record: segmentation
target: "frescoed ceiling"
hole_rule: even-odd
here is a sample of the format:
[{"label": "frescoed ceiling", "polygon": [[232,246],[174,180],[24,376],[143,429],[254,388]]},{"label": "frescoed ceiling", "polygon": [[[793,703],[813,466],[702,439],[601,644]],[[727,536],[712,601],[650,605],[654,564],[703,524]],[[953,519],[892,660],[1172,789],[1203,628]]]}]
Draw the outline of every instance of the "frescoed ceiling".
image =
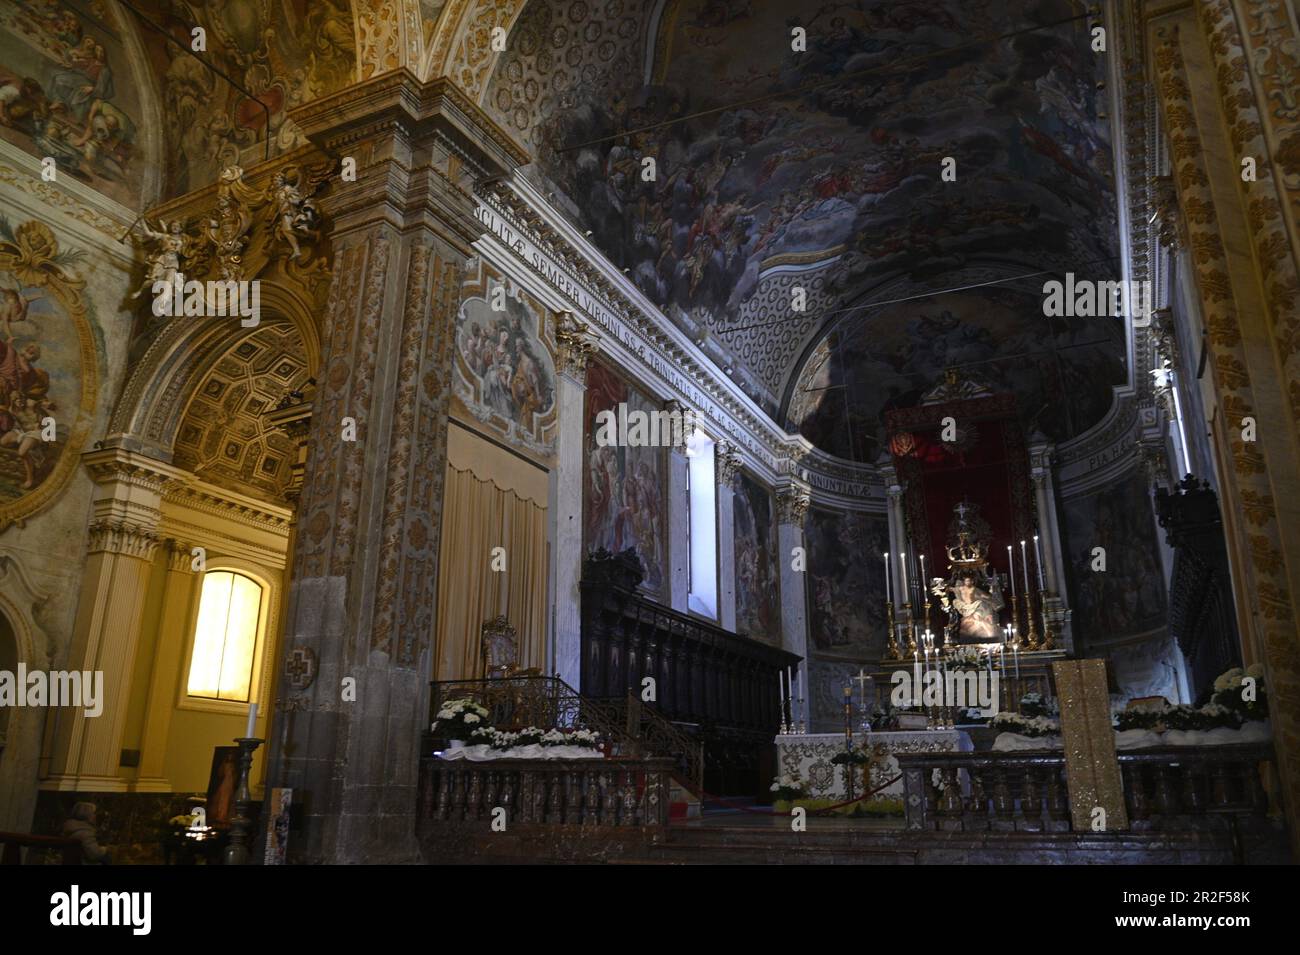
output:
[{"label": "frescoed ceiling", "polygon": [[[169,169],[164,190],[170,197],[210,184],[224,166],[261,161],[269,137],[272,156],[305,141],[286,115],[290,108],[339,89],[354,79],[356,58],[352,16],[347,0],[132,0],[150,21],[147,25],[136,19],[162,98]],[[187,52],[195,25],[206,30],[208,68]]]},{"label": "frescoed ceiling", "polygon": [[[286,116],[289,108],[339,89],[353,80],[357,66],[350,0],[131,0],[130,5],[109,0],[0,0],[0,136],[39,157],[53,156],[62,171],[135,210],[210,184],[225,165],[251,164],[299,145],[304,139]],[[204,50],[191,52],[196,26],[204,30]]]},{"label": "frescoed ceiling", "polygon": [[260,494],[279,501],[292,479],[292,466],[296,460],[295,443],[283,432],[268,424],[266,416],[288,392],[301,390],[308,378],[307,361],[299,335],[291,325],[267,323],[245,338],[216,363],[193,394],[178,433],[173,462],[214,484],[243,494]]},{"label": "frescoed ceiling", "polygon": [[[891,301],[955,287],[954,276],[981,266],[1012,275],[1056,268],[1099,279],[1117,278],[1114,192],[1101,80],[1105,59],[1090,49],[1088,23],[1081,6],[1060,0],[940,0],[936,2],[834,2],[800,6],[766,0],[669,0],[665,2],[534,0],[516,22],[483,102],[538,157],[537,172],[572,203],[571,212],[599,248],[774,415],[796,410],[826,449],[846,454],[848,438],[834,439],[831,407],[811,409],[792,382],[825,373],[822,338],[848,307],[879,299],[872,292],[887,285]],[[870,418],[895,388],[910,393],[936,367],[919,360],[897,379],[881,380],[876,362],[898,363],[896,341],[887,356],[842,369],[860,403],[837,398],[844,415]],[[887,340],[949,313],[961,323],[972,302],[962,297],[951,302],[917,300],[898,309],[863,311],[860,328],[840,337],[872,339],[880,322],[893,322]],[[1111,343],[1070,350],[1072,364],[1105,389],[1122,381],[1123,336],[1110,326],[1091,336]],[[1000,302],[993,337],[1014,325],[1017,347],[1053,351],[1058,335],[1044,335],[1040,302],[1022,294],[1018,323]],[[1076,400],[1054,366],[1052,386],[1008,377],[1030,415],[1047,393],[1053,402]],[[1081,407],[1053,407],[1039,417],[1069,435],[1094,420],[1091,392]],[[807,52],[791,51],[791,28],[807,30]],[[957,181],[940,181],[943,157],[957,159]],[[806,311],[791,309],[795,286],[807,290]],[[643,179],[646,158],[656,163],[653,182]]]}]

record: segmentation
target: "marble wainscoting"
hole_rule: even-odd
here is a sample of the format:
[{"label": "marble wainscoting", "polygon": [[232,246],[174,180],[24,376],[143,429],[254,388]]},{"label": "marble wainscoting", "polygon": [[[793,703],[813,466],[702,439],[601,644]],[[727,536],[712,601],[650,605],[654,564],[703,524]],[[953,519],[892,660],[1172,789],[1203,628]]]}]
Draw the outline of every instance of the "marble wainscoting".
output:
[{"label": "marble wainscoting", "polygon": [[[869,765],[853,767],[855,773],[854,794],[862,795],[864,780],[868,790],[877,789],[901,774],[895,754],[908,753],[968,752],[974,749],[970,736],[962,730],[920,730],[887,732],[857,733],[853,734],[853,749],[858,750],[869,744],[872,759]],[[830,734],[778,735],[776,739],[779,773],[783,775],[797,773],[808,788],[808,798],[847,798],[844,767],[831,762],[832,758],[846,749],[844,733]],[[903,781],[899,779],[873,795],[873,800],[903,799]]]}]

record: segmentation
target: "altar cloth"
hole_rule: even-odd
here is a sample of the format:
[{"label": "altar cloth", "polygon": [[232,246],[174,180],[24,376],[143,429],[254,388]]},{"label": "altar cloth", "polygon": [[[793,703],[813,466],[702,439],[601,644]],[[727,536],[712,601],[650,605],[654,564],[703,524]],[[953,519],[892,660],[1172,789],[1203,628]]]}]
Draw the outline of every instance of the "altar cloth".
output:
[{"label": "altar cloth", "polygon": [[[846,749],[844,733],[831,734],[777,735],[776,742],[778,753],[778,772],[782,775],[797,773],[807,788],[807,797],[847,799],[844,766],[832,764],[832,758]],[[974,748],[970,736],[963,730],[918,730],[908,731],[874,732],[867,734],[873,755],[871,766],[854,765],[854,796],[862,796],[864,789],[875,789],[901,774],[896,755],[902,753],[970,752]],[[871,796],[873,800],[898,799],[903,798],[903,782],[901,778]],[[864,748],[864,733],[855,733],[853,739],[854,750]]]},{"label": "altar cloth", "polygon": [[596,749],[573,746],[550,746],[532,745],[501,750],[494,749],[484,744],[479,744],[443,750],[435,755],[445,760],[483,761],[505,759],[603,759],[603,753]]}]

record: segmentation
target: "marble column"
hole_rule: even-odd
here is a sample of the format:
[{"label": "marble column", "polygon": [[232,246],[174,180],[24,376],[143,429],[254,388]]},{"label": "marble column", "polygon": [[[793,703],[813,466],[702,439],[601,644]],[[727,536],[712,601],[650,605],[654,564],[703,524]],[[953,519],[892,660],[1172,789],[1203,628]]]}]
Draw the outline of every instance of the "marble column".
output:
[{"label": "marble column", "polygon": [[[890,546],[890,581],[897,631],[895,636],[901,652],[907,652],[910,635],[910,617],[905,609],[910,599],[904,591],[900,555],[908,551],[907,533],[903,507],[903,490],[892,463],[884,463],[880,468],[887,496],[887,515]],[[889,646],[887,638],[884,645]]]},{"label": "marble column", "polygon": [[[1055,649],[1073,650],[1068,597],[1065,585],[1064,554],[1061,541],[1052,470],[1053,445],[1037,442],[1029,448],[1030,475],[1034,490],[1041,549],[1044,559],[1043,571],[1046,593],[1043,603],[1048,623],[1052,627]],[[1041,620],[1037,629],[1042,629]]]},{"label": "marble column", "polygon": [[808,630],[806,570],[797,570],[796,566],[806,567],[806,558],[797,564],[794,558],[797,549],[804,549],[804,522],[810,502],[808,488],[790,482],[777,490],[778,529],[777,536],[780,573],[780,596],[782,619],[782,648],[803,658],[799,666],[800,677],[799,681],[800,693],[804,701],[803,708],[793,716],[797,725],[802,719],[806,728],[812,727],[809,715],[812,696],[810,692],[808,660],[810,643]]},{"label": "marble column", "polygon": [[727,442],[720,442],[717,446],[716,459],[716,477],[718,528],[719,594],[719,622],[724,629],[735,632],[736,627],[735,531],[734,518],[734,506],[735,484],[738,479],[740,460],[736,449]]},{"label": "marble column", "polygon": [[186,645],[193,629],[198,579],[192,569],[193,559],[190,544],[170,538],[164,542],[166,566],[157,635],[140,746],[141,754],[138,776],[131,788],[140,792],[171,792],[173,788],[166,775],[165,761],[169,731],[174,710],[177,682],[184,660]]},{"label": "marble column", "polygon": [[552,478],[553,547],[552,552],[554,598],[553,640],[550,657],[552,671],[572,687],[580,687],[581,657],[581,594],[579,586],[584,556],[583,543],[583,491],[585,471],[584,442],[585,373],[588,357],[595,349],[596,335],[569,313],[562,313],[557,324],[557,336],[560,346],[557,362],[557,401],[558,413],[557,466]]},{"label": "marble column", "polygon": [[669,563],[669,575],[667,600],[671,608],[683,613],[687,613],[690,587],[690,568],[689,535],[690,518],[688,473],[689,463],[684,446],[673,446],[667,456],[668,471],[667,484],[668,488],[667,507]]},{"label": "marble column", "polygon": [[293,787],[302,825],[289,847],[294,862],[357,863],[419,860],[414,819],[421,733],[426,729],[438,576],[458,569],[438,566],[455,319],[463,267],[484,228],[475,216],[474,185],[510,173],[529,157],[446,78],[423,84],[407,71],[395,71],[296,108],[290,117],[323,153],[356,159],[356,182],[336,181],[324,206],[332,222],[333,270],[323,329],[322,369],[312,417],[282,650],[286,657],[299,649],[312,651],[318,667],[313,680],[280,688],[267,785]]},{"label": "marble column", "polygon": [[101,714],[92,717],[81,706],[54,710],[56,724],[49,774],[41,788],[74,791],[125,791],[128,787],[119,768],[132,677],[154,553],[158,543],[157,532],[163,488],[180,473],[168,465],[121,449],[88,452],[82,458],[95,484],[91,520],[88,531],[87,559],[66,669],[102,673]]}]

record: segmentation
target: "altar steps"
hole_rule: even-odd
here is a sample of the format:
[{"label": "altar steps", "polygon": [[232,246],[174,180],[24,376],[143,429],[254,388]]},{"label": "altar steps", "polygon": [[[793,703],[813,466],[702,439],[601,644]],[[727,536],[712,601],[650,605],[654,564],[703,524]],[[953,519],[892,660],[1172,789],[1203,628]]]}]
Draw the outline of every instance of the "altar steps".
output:
[{"label": "altar steps", "polygon": [[[644,862],[675,864],[759,865],[842,864],[888,865],[947,864],[1079,864],[1122,865],[1161,864],[1234,864],[1234,846],[1226,833],[1194,832],[1090,834],[1025,832],[972,833],[954,832],[906,833],[898,820],[831,822],[811,820],[807,832],[793,833],[784,821],[779,827],[764,820],[742,825],[714,822],[670,826],[667,840],[649,848],[644,857],[617,860],[624,863]],[[1251,853],[1251,862],[1277,862],[1267,853]]]}]

